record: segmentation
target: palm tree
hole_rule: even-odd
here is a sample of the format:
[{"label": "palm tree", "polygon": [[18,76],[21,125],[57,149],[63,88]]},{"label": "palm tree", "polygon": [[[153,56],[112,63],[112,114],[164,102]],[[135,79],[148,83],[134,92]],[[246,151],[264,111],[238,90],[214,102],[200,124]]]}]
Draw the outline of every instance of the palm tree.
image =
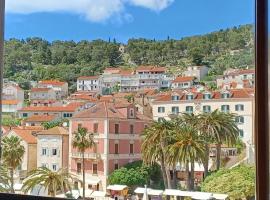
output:
[{"label": "palm tree", "polygon": [[45,167],[41,167],[31,171],[26,178],[23,183],[22,191],[26,193],[34,188],[39,185],[44,187],[45,190],[48,190],[48,195],[55,197],[57,191],[61,190],[62,193],[65,193],[65,191],[69,190],[70,192],[71,188],[71,182],[74,177],[71,176],[66,169],[60,169],[56,172],[52,171],[49,169]]},{"label": "palm tree", "polygon": [[[172,144],[169,144],[167,150],[167,162],[173,165],[173,164],[178,162],[183,165],[185,166],[187,174],[187,181],[186,185],[188,190],[193,190],[194,188],[194,163],[197,162],[201,162],[201,161],[204,156],[204,148],[205,144],[203,139],[198,133],[197,129],[187,124],[183,126],[180,126],[172,131],[172,135],[171,136],[173,141]],[[189,164],[191,164],[191,169],[189,169]]]},{"label": "palm tree", "polygon": [[146,163],[153,163],[155,162],[160,163],[162,172],[163,174],[164,183],[166,188],[171,188],[171,183],[170,170],[169,165],[165,162],[166,154],[166,149],[169,142],[169,137],[170,131],[173,127],[173,123],[169,121],[163,120],[159,122],[153,122],[153,124],[144,131],[143,137],[143,141],[141,149],[142,153],[143,161]]},{"label": "palm tree", "polygon": [[2,154],[3,162],[9,169],[11,181],[11,193],[14,193],[14,170],[21,164],[23,156],[25,152],[25,149],[23,145],[21,145],[21,139],[13,135],[9,137],[4,137],[4,139],[2,141],[2,150],[3,148]]},{"label": "palm tree", "polygon": [[10,176],[8,172],[8,168],[6,166],[2,165],[0,167],[0,192],[4,192],[6,193],[10,192],[10,186],[11,180]]},{"label": "palm tree", "polygon": [[[235,122],[235,119],[236,115],[231,113],[226,113],[215,110],[215,111],[208,113],[203,113],[199,115],[199,118],[198,127],[200,131],[210,142],[213,141],[216,143],[216,167],[218,171],[220,167],[221,150],[221,146],[224,142],[225,143],[229,145],[235,144],[236,141],[238,136],[239,130]],[[209,149],[209,144],[208,142],[204,163],[205,170],[205,174],[206,176],[208,171]]]},{"label": "palm tree", "polygon": [[78,132],[75,132],[73,137],[72,142],[73,147],[78,149],[82,154],[82,160],[83,178],[83,199],[85,199],[85,161],[84,154],[86,149],[94,147],[95,143],[93,138],[93,134],[92,133],[88,133],[88,131],[86,128],[80,127],[82,128],[78,128]]}]

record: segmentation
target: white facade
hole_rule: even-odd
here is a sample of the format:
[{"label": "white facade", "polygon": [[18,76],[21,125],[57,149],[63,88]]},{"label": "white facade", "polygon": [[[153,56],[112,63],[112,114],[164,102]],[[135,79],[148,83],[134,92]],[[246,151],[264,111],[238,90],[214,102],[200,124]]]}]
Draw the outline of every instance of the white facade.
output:
[{"label": "white facade", "polygon": [[52,89],[55,93],[56,97],[54,98],[58,99],[62,99],[68,96],[68,83],[54,80],[43,80],[45,81],[40,81],[37,85],[38,88],[48,88]]},{"label": "white facade", "polygon": [[3,90],[2,99],[5,100],[18,100],[23,102],[24,100],[24,91],[22,89],[15,85],[4,85]]},{"label": "white facade", "polygon": [[79,77],[77,80],[77,91],[99,91],[100,87],[99,81],[99,77],[97,76],[91,76],[89,77]]},{"label": "white facade", "polygon": [[187,70],[183,72],[183,75],[186,76],[191,76],[196,77],[199,81],[203,79],[208,73],[208,69],[209,71],[208,67],[204,66],[189,66]]},{"label": "white facade", "polygon": [[53,89],[41,88],[33,88],[30,93],[30,100],[56,100],[57,98],[56,93]]}]

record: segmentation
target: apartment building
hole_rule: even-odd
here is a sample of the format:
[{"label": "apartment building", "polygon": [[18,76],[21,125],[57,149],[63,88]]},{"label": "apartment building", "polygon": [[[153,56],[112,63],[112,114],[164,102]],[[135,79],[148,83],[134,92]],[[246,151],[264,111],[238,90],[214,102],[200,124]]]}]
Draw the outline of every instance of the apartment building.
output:
[{"label": "apartment building", "polygon": [[108,175],[116,169],[130,162],[141,159],[140,148],[141,140],[140,135],[144,129],[149,123],[151,119],[137,112],[135,106],[131,104],[119,104],[109,103],[104,101],[98,103],[94,106],[75,115],[70,121],[70,142],[70,171],[75,174],[82,180],[82,154],[77,149],[72,147],[72,138],[79,127],[83,127],[87,128],[89,132],[94,134],[95,146],[91,149],[87,149],[85,153],[86,183],[86,188],[95,190],[106,191]]},{"label": "apartment building", "polygon": [[184,77],[178,76],[180,77],[176,77],[172,82],[172,84],[171,88],[174,89],[188,89],[192,88],[195,84],[197,80],[196,77],[192,76]]},{"label": "apartment building", "polygon": [[64,82],[56,80],[41,80],[43,81],[39,81],[37,85],[38,88],[50,88],[54,90],[56,95],[56,99],[62,99],[68,96],[68,83],[66,82]]},{"label": "apartment building", "polygon": [[226,71],[225,71],[223,76],[219,76],[216,80],[216,83],[218,88],[229,89],[238,87],[239,88],[253,88],[255,83],[255,69],[245,69],[243,70],[231,69]]},{"label": "apartment building", "polygon": [[77,91],[94,91],[99,92],[100,90],[99,76],[80,76],[82,77],[78,77],[77,82]]},{"label": "apartment building", "polygon": [[5,113],[17,113],[17,111],[23,107],[24,99],[24,92],[18,85],[9,83],[7,83],[3,85],[2,102],[2,112]]},{"label": "apartment building", "polygon": [[30,91],[30,99],[31,101],[36,100],[56,100],[57,96],[56,98],[56,92],[51,88],[32,88]]},{"label": "apartment building", "polygon": [[69,134],[68,129],[61,127],[55,127],[50,129],[42,131],[37,133],[37,167],[46,167],[53,171],[56,171],[62,168],[66,169],[68,168],[69,148]]},{"label": "apartment building", "polygon": [[198,81],[202,80],[208,73],[209,68],[205,66],[189,66],[186,71],[183,72],[183,76],[189,77],[193,77],[192,76],[197,78]]}]

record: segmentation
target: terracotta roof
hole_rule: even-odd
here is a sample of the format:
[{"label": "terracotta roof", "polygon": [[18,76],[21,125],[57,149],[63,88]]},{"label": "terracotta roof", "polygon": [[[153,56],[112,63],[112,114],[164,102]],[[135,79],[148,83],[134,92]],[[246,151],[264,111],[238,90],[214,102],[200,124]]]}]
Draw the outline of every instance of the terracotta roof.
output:
[{"label": "terracotta roof", "polygon": [[166,70],[166,68],[164,67],[147,66],[141,66],[137,67],[136,71],[139,72],[143,72],[147,71],[152,72],[165,72]]},{"label": "terracotta roof", "polygon": [[50,129],[42,131],[37,133],[37,135],[69,135],[69,134],[68,130],[62,127],[57,127],[59,126],[55,127],[54,127]]},{"label": "terracotta roof", "polygon": [[104,72],[104,73],[108,73],[117,74],[122,70],[119,68],[118,68],[109,67],[105,69]]},{"label": "terracotta roof", "polygon": [[189,82],[195,79],[195,77],[191,77],[190,76],[186,77],[178,77],[174,80],[171,82],[173,83],[188,82]]},{"label": "terracotta roof", "polygon": [[132,75],[134,72],[132,69],[121,69],[120,72],[121,75],[124,76]]},{"label": "terracotta roof", "polygon": [[33,115],[24,120],[26,122],[48,122],[53,120],[57,117],[54,115]]},{"label": "terracotta roof", "polygon": [[74,95],[72,96],[68,99],[77,100],[85,100],[93,102],[97,101],[97,99],[91,96],[85,95]]},{"label": "terracotta roof", "polygon": [[52,89],[50,88],[33,88],[29,91],[34,92],[47,92]]},{"label": "terracotta roof", "polygon": [[234,75],[251,74],[255,74],[255,69],[243,69],[241,70],[236,70],[227,74],[227,75],[231,75],[229,76]]},{"label": "terracotta roof", "polygon": [[78,108],[83,105],[84,105],[84,103],[78,102],[73,102],[65,106],[34,106],[25,107],[19,110],[20,111],[32,111],[49,112],[73,112]]},{"label": "terracotta roof", "polygon": [[99,76],[82,76],[77,78],[79,79],[77,80],[94,80],[99,79]]},{"label": "terracotta roof", "polygon": [[67,82],[63,82],[56,80],[43,80],[38,82],[41,84],[52,85],[53,85],[57,86],[65,84]]},{"label": "terracotta roof", "polygon": [[[254,90],[252,89],[231,89],[229,91],[231,95],[230,97],[231,99],[236,98],[253,98]],[[180,99],[180,101],[182,100],[186,100],[186,97],[188,93],[183,91],[174,91],[169,94],[158,96],[155,101],[162,101],[166,102],[168,101],[172,101],[171,99],[172,95],[179,95]],[[210,93],[212,96],[211,100],[212,99],[221,99],[221,97],[222,91],[215,91]],[[203,99],[203,92],[193,92],[192,94],[194,95],[193,98],[195,100],[199,100]],[[191,101],[193,100],[188,100]]]},{"label": "terracotta roof", "polygon": [[2,100],[2,104],[5,105],[16,105],[20,102],[17,100]]},{"label": "terracotta roof", "polygon": [[14,129],[31,130],[31,131],[38,130],[44,130],[44,127],[42,126],[17,126],[12,129]]},{"label": "terracotta roof", "polygon": [[32,135],[32,132],[34,132],[30,130],[18,129],[12,129],[11,132],[7,133],[7,135],[12,132],[13,132],[19,137],[27,143],[30,144],[36,144],[37,142],[37,141],[36,137]]}]

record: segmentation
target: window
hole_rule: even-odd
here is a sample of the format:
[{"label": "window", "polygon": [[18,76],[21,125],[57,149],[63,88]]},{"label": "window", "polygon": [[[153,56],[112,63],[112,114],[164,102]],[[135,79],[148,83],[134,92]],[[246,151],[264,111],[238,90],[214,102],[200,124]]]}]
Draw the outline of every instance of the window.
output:
[{"label": "window", "polygon": [[58,149],[54,148],[52,150],[52,156],[56,156],[57,154],[57,150]]},{"label": "window", "polygon": [[119,124],[115,124],[115,134],[119,134]]},{"label": "window", "polygon": [[227,93],[222,93],[221,98],[226,99],[230,97],[230,94],[226,92]]},{"label": "window", "polygon": [[239,129],[239,135],[242,139],[244,136],[244,131],[241,129]]},{"label": "window", "polygon": [[115,154],[119,154],[119,144],[117,143],[115,143],[114,148],[115,151],[114,152]]},{"label": "window", "polygon": [[132,143],[131,142],[129,146],[130,152],[130,154],[133,154],[134,152],[134,144]]},{"label": "window", "polygon": [[186,113],[188,113],[192,114],[193,112],[193,106],[186,106]]},{"label": "window", "polygon": [[43,168],[47,167],[47,164],[46,163],[42,163],[41,166],[41,167],[45,167]]},{"label": "window", "polygon": [[211,99],[211,94],[203,94],[203,99],[207,100],[210,99]]},{"label": "window", "polygon": [[130,117],[134,117],[134,109],[130,109],[130,113],[129,111],[130,114]]},{"label": "window", "polygon": [[244,111],[244,105],[242,104],[239,104],[235,105],[235,111]]},{"label": "window", "polygon": [[165,107],[158,107],[158,113],[164,113],[165,111]]},{"label": "window", "polygon": [[52,169],[53,171],[57,171],[57,164],[52,164]]},{"label": "window", "polygon": [[97,143],[94,143],[93,148],[93,152],[96,153],[97,153]]},{"label": "window", "polygon": [[221,111],[224,112],[229,112],[230,110],[230,106],[228,105],[222,105],[221,107]]},{"label": "window", "polygon": [[190,94],[186,95],[186,100],[192,100],[194,98],[193,94]]},{"label": "window", "polygon": [[211,106],[207,105],[203,106],[203,111],[204,113],[208,113],[211,112]]},{"label": "window", "polygon": [[180,97],[178,95],[174,95],[171,97],[172,101],[176,101],[180,100]]},{"label": "window", "polygon": [[93,174],[97,174],[97,164],[95,163],[94,162],[92,166],[93,168]]},{"label": "window", "polygon": [[172,109],[172,113],[174,114],[178,114],[179,112],[179,107],[177,106],[173,106]]},{"label": "window", "polygon": [[244,117],[242,116],[238,116],[235,118],[235,122],[238,123],[244,123]]},{"label": "window", "polygon": [[94,133],[98,133],[98,123],[94,123],[93,127],[93,131]]},{"label": "window", "polygon": [[28,117],[28,113],[23,113],[23,117]]},{"label": "window", "polygon": [[47,149],[46,148],[42,148],[42,154],[43,156],[47,155]]},{"label": "window", "polygon": [[130,134],[134,134],[134,125],[131,124],[130,127]]},{"label": "window", "polygon": [[120,164],[116,163],[114,165],[114,170],[115,170],[119,169],[119,165]]},{"label": "window", "polygon": [[77,163],[77,173],[81,173],[82,171],[82,167],[81,163]]}]

